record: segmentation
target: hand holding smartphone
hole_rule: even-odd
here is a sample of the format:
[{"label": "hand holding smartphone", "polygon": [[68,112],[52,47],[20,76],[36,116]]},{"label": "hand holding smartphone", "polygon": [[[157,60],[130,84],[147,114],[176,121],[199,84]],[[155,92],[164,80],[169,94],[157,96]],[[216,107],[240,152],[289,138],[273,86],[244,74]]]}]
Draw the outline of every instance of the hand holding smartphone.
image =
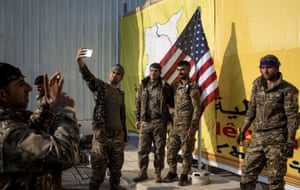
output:
[{"label": "hand holding smartphone", "polygon": [[85,49],[85,52],[84,57],[91,57],[93,53],[93,49]]}]

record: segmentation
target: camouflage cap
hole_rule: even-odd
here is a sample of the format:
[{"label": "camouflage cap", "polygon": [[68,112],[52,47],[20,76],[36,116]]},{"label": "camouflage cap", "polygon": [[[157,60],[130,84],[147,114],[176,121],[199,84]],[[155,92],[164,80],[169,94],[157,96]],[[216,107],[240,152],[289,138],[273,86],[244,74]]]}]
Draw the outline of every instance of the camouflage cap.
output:
[{"label": "camouflage cap", "polygon": [[19,68],[15,67],[14,66],[7,63],[1,62],[0,63],[0,88],[2,88],[6,85],[8,84],[12,81],[18,79],[18,78],[23,76]]}]

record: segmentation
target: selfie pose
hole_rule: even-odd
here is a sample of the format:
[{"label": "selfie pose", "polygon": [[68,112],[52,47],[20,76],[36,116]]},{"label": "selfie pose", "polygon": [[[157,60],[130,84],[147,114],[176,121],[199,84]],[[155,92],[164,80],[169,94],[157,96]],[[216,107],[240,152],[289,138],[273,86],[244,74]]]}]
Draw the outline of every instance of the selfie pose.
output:
[{"label": "selfie pose", "polygon": [[91,156],[92,174],[89,186],[89,190],[98,190],[105,177],[107,168],[109,169],[110,177],[110,190],[118,190],[122,188],[120,186],[121,170],[124,160],[124,152],[125,144],[127,141],[127,132],[125,124],[125,115],[124,92],[119,89],[118,86],[124,75],[124,70],[122,66],[118,64],[112,66],[108,81],[107,83],[95,77],[89,70],[83,60],[86,55],[86,49],[82,48],[77,51],[77,61],[82,77],[86,82],[94,97],[95,103],[92,127],[94,132],[92,141]]}]

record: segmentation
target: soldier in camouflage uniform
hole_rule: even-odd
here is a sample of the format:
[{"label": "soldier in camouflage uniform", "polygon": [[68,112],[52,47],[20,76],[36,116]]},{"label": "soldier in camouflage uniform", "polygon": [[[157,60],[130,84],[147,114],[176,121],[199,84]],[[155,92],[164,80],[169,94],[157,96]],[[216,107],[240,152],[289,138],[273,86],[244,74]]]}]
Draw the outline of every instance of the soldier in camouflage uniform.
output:
[{"label": "soldier in camouflage uniform", "polygon": [[254,190],[256,186],[256,181],[260,173],[266,165],[266,167],[268,176],[269,190],[283,190],[285,185],[284,176],[286,175],[287,169],[286,163],[288,158],[293,156],[293,152],[295,141],[296,130],[298,129],[298,89],[293,85],[282,79],[282,75],[279,71],[280,62],[276,56],[272,55],[266,55],[260,59],[260,68],[261,76],[254,81],[251,97],[245,119],[239,135],[237,139],[238,144],[243,145],[244,136],[246,131],[253,122],[253,131],[250,143],[246,151],[246,155],[242,165],[241,186],[240,184],[242,190]]},{"label": "soldier in camouflage uniform", "polygon": [[[54,130],[55,129],[50,129],[53,117],[52,113],[44,116],[40,116],[42,115],[45,109],[43,108],[46,103],[45,95],[44,82],[44,75],[40,75],[35,79],[34,84],[36,87],[37,93],[36,97],[37,103],[37,108],[33,113],[31,116],[31,120],[36,120],[36,119],[41,117],[43,118],[47,118],[47,122],[43,121],[45,123],[39,125],[38,127],[45,127],[39,130],[42,132],[53,134]],[[53,180],[53,189],[58,190],[62,190],[62,174],[61,170],[57,170],[39,177],[40,180],[46,180],[43,178],[52,178]]]},{"label": "soldier in camouflage uniform", "polygon": [[[55,73],[50,79],[45,75],[46,97],[45,105],[42,106],[39,117],[31,118],[32,112],[26,110],[28,102],[28,95],[32,88],[28,83],[24,81],[24,77],[19,69],[7,63],[0,63],[0,158],[0,189],[7,190],[19,189],[26,190],[53,190],[53,182],[51,177],[40,177],[45,176],[55,168],[62,170],[69,168],[74,165],[77,160],[79,141],[79,130],[74,110],[74,100],[70,98],[67,94],[61,92],[63,85],[63,77],[58,80],[55,77],[60,76],[59,72]],[[55,130],[52,136],[46,132],[41,130],[50,125],[51,121],[51,127]],[[50,119],[46,118],[50,115],[54,115]],[[40,127],[38,125],[46,125]]]},{"label": "soldier in camouflage uniform", "polygon": [[[36,124],[38,123],[38,125],[35,125],[31,126],[31,128],[36,127],[36,129],[42,131],[40,132],[48,133],[50,129],[51,124],[53,119],[53,114],[49,111],[48,107],[49,107],[47,103],[46,104],[44,85],[43,80],[44,76],[42,75],[41,75],[37,77],[34,83],[37,87],[38,95],[36,96],[37,100],[37,109],[32,113],[30,117],[30,121]],[[39,82],[38,86],[37,83],[37,82]]]},{"label": "soldier in camouflage uniform", "polygon": [[102,80],[96,78],[89,70],[82,59],[85,55],[86,49],[82,48],[77,51],[77,62],[83,78],[94,95],[95,103],[93,118],[93,123],[92,123],[94,132],[93,136],[91,152],[92,176],[89,185],[89,190],[98,190],[101,184],[104,180],[107,168],[109,169],[110,177],[110,190],[116,190],[121,189],[120,184],[121,174],[121,170],[124,160],[124,152],[125,144],[127,141],[127,132],[125,124],[125,115],[124,92],[119,89],[118,86],[124,75],[124,68],[120,65],[114,65],[111,69],[108,83],[106,83]]},{"label": "soldier in camouflage uniform", "polygon": [[173,92],[171,86],[160,78],[161,72],[161,67],[159,63],[154,63],[150,65],[150,75],[143,79],[139,88],[137,92],[136,99],[136,128],[140,130],[139,133],[138,161],[140,172],[138,176],[133,181],[138,182],[148,179],[147,172],[149,158],[149,154],[151,150],[153,142],[154,148],[154,165],[156,177],[155,181],[159,183],[163,180],[161,180],[161,171],[164,167],[165,148],[166,140],[167,123],[172,119],[169,112],[168,105],[173,106]]},{"label": "soldier in camouflage uniform", "polygon": [[180,148],[182,152],[183,165],[182,163],[183,170],[181,175],[179,181],[178,185],[183,186],[188,183],[188,174],[191,169],[193,157],[192,158],[192,153],[194,149],[195,133],[199,126],[201,104],[200,103],[200,90],[196,83],[192,82],[190,78],[189,79],[190,66],[189,62],[185,61],[180,61],[177,66],[177,70],[179,74],[180,81],[174,85],[174,99],[175,103],[174,116],[174,122],[173,126],[170,130],[167,148],[167,162],[169,166],[169,171],[167,175],[164,179],[164,182],[170,182],[178,180],[177,171],[177,155]]}]

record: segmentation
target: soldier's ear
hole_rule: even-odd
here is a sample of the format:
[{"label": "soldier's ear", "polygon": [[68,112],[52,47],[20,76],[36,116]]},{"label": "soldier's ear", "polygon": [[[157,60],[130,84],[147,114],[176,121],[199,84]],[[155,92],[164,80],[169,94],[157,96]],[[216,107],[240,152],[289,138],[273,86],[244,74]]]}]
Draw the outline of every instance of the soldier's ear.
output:
[{"label": "soldier's ear", "polygon": [[1,102],[5,100],[7,97],[7,93],[5,89],[0,89],[0,98]]}]

